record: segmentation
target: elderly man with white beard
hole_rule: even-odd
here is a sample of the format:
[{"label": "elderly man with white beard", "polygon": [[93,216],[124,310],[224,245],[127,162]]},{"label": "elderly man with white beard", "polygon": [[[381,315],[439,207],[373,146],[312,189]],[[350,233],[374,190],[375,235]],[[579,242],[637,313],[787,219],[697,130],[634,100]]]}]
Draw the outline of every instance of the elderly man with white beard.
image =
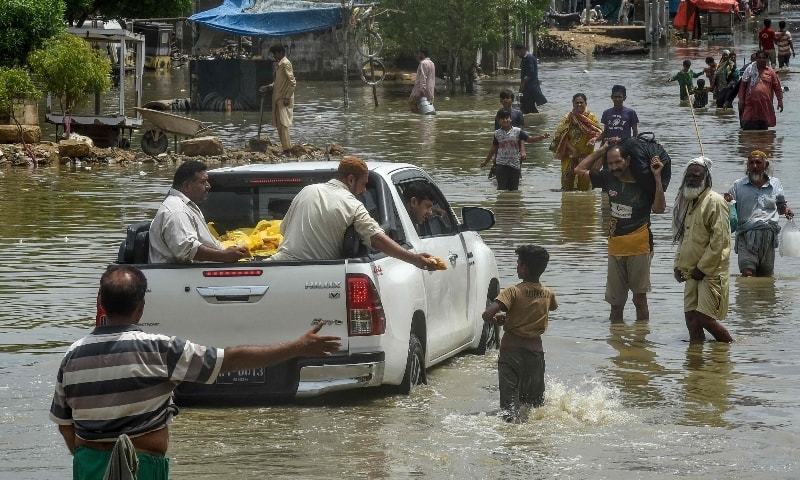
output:
[{"label": "elderly man with white beard", "polygon": [[678,282],[685,282],[684,295],[684,305],[685,319],[691,342],[703,342],[705,338],[704,329],[711,333],[716,340],[722,342],[733,342],[731,335],[720,322],[726,315],[728,306],[728,285],[730,250],[729,206],[722,196],[712,190],[711,167],[713,162],[705,157],[699,157],[689,161],[673,210],[673,227],[674,241],[679,244],[674,265],[674,275]]}]

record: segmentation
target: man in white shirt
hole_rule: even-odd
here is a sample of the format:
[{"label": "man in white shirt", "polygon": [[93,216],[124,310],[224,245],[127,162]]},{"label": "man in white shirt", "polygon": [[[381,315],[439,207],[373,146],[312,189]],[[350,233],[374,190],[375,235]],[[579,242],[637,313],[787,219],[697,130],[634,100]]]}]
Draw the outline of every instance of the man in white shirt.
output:
[{"label": "man in white shirt", "polygon": [[423,269],[435,269],[436,263],[428,253],[415,253],[405,249],[392,240],[369,214],[365,206],[355,197],[365,191],[369,176],[369,171],[365,161],[353,156],[345,156],[339,164],[337,177],[325,183],[310,185],[302,189],[293,200],[281,224],[281,233],[285,236],[276,254],[270,258],[275,261],[298,260],[326,260],[342,258],[342,246],[346,229],[352,224],[363,243],[370,247]]},{"label": "man in white shirt", "polygon": [[235,262],[242,258],[250,256],[246,248],[235,246],[223,249],[220,243],[211,235],[203,215],[197,204],[201,203],[207,199],[210,188],[206,165],[199,161],[189,160],[181,164],[175,172],[172,186],[153,219],[149,232],[149,263],[190,263],[198,261]]}]

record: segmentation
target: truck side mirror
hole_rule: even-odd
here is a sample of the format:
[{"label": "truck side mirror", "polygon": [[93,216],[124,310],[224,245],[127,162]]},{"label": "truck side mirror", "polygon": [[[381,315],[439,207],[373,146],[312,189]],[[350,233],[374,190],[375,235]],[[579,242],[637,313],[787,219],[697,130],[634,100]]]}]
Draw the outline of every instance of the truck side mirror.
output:
[{"label": "truck side mirror", "polygon": [[479,207],[462,207],[462,216],[463,222],[461,226],[461,231],[482,231],[491,228],[495,223],[495,218],[493,212],[487,209]]}]

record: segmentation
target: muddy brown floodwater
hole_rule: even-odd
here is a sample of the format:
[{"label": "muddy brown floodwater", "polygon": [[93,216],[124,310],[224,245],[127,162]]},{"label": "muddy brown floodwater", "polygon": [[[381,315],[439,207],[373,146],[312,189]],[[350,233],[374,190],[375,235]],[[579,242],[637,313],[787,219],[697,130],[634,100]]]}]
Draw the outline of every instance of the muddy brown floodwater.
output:
[{"label": "muddy brown floodwater", "polygon": [[[361,392],[303,403],[259,408],[184,409],[173,424],[171,451],[173,478],[520,478],[731,478],[798,478],[799,412],[800,258],[778,258],[773,279],[740,279],[732,257],[730,313],[725,321],[737,343],[689,346],[682,314],[682,289],[671,276],[670,214],[652,216],[655,241],[649,323],[609,324],[603,296],[606,262],[599,193],[559,193],[559,168],[544,143],[530,145],[520,193],[497,193],[478,165],[489,147],[492,120],[502,82],[485,82],[474,96],[437,96],[435,118],[407,114],[404,90],[381,89],[381,107],[374,109],[368,88],[352,88],[352,109],[342,112],[338,83],[307,83],[300,79],[293,140],[317,143],[337,142],[367,159],[411,162],[427,168],[456,206],[479,205],[494,209],[498,224],[482,236],[496,254],[504,286],[515,281],[514,246],[530,242],[547,246],[552,258],[543,280],[556,290],[560,305],[544,338],[547,363],[547,402],[522,426],[508,426],[491,413],[497,409],[496,356],[460,356],[429,371],[429,384],[406,396]],[[69,477],[72,461],[47,415],[56,371],[65,347],[91,328],[97,281],[102,270],[114,258],[126,224],[152,217],[175,171],[173,166],[134,165],[0,171],[0,479],[48,479]],[[595,114],[608,107],[611,84],[628,85],[628,105],[638,110],[642,131],[655,131],[677,165],[667,196],[671,206],[686,160],[698,154],[690,112],[678,106],[677,85],[663,82],[688,57],[698,69],[704,57],[723,46],[696,49],[664,49],[647,58],[584,59],[541,64],[542,87],[550,102],[540,114],[526,118],[531,132],[550,131],[570,106],[571,94],[584,91]],[[736,116],[698,112],[706,152],[714,161],[714,188],[721,192],[744,172],[743,155],[757,146],[770,153],[791,205],[800,206],[800,110],[795,94],[800,91],[800,68],[781,77],[788,88],[785,109],[774,132],[740,133]],[[241,146],[256,133],[257,113],[202,113],[229,146]],[[185,95],[185,74],[180,70],[171,76],[147,75],[146,100]]]}]

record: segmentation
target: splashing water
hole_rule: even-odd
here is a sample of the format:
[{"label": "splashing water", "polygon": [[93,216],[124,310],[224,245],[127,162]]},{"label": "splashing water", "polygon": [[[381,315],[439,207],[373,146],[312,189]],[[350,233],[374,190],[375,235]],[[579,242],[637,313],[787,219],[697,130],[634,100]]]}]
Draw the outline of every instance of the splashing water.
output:
[{"label": "splashing water", "polygon": [[596,380],[585,380],[582,384],[572,387],[552,378],[547,378],[546,383],[545,402],[543,406],[532,410],[527,423],[535,423],[545,420],[549,423],[564,426],[597,425],[607,425],[626,422],[633,418],[632,414],[624,411],[618,396],[618,392]]}]

